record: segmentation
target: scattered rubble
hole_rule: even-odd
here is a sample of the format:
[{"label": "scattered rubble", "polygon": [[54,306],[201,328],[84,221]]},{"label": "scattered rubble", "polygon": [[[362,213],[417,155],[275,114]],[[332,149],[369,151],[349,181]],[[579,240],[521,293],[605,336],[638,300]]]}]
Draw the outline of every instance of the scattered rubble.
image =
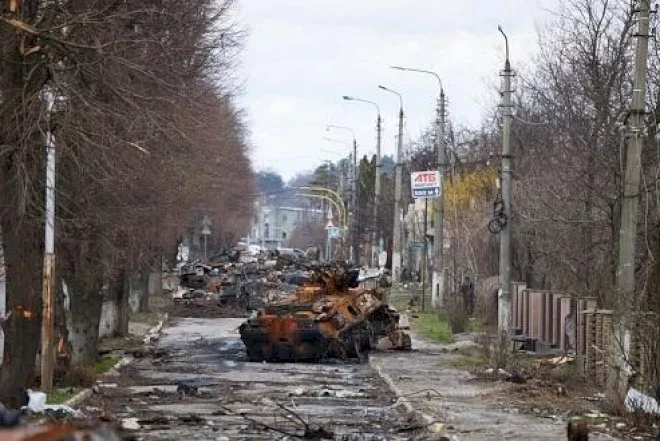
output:
[{"label": "scattered rubble", "polygon": [[241,326],[239,330],[250,360],[255,361],[316,361],[328,358],[363,358],[365,353],[379,344],[378,339],[384,336],[388,341],[381,346],[390,349],[411,350],[410,336],[398,329],[399,314],[385,302],[386,292],[383,288],[366,289],[360,286],[360,271],[336,265],[323,267],[308,267],[307,277],[295,276],[303,284],[291,292],[282,291],[275,301],[269,301]]},{"label": "scattered rubble", "polygon": [[660,415],[660,405],[656,399],[645,394],[633,388],[630,388],[625,399],[625,404],[627,411],[632,413],[641,411],[650,414]]},{"label": "scattered rubble", "polygon": [[120,441],[118,434],[111,428],[105,425],[100,425],[96,427],[88,428],[77,427],[69,423],[63,424],[54,424],[22,427],[11,430],[0,430],[0,439],[4,441],[60,441],[64,440],[71,441]]}]

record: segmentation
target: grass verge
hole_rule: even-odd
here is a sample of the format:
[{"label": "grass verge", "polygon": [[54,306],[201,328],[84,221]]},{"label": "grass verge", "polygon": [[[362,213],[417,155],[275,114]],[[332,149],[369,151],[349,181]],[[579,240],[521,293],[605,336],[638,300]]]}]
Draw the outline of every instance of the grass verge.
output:
[{"label": "grass verge", "polygon": [[47,393],[47,404],[62,404],[74,397],[82,389],[71,387],[73,388],[58,389],[54,389]]},{"label": "grass verge", "polygon": [[146,312],[144,313],[131,313],[130,320],[134,322],[144,323],[152,327],[156,326],[159,322],[160,318],[158,314],[153,312]]},{"label": "grass verge", "polygon": [[105,355],[100,358],[97,362],[89,366],[90,371],[95,375],[101,375],[107,372],[119,362],[118,358],[111,355]]},{"label": "grass verge", "polygon": [[443,319],[433,312],[423,312],[411,317],[411,324],[417,332],[418,332],[423,336],[440,343],[446,343],[452,341],[452,333],[449,324]]}]

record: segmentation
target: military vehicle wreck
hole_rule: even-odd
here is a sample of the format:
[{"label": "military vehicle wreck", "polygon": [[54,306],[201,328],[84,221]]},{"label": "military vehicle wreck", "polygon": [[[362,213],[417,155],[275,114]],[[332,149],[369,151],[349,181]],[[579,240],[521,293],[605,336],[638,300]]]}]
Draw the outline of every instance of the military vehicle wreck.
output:
[{"label": "military vehicle wreck", "polygon": [[380,338],[386,337],[390,341],[389,347],[395,349],[410,349],[410,336],[397,329],[400,315],[386,303],[385,298],[386,291],[382,288],[363,289],[358,281],[359,271],[336,266],[313,270],[311,279],[294,291],[259,309],[256,314],[241,325],[239,331],[250,361],[316,361],[327,358],[361,358],[369,350],[376,347]]}]

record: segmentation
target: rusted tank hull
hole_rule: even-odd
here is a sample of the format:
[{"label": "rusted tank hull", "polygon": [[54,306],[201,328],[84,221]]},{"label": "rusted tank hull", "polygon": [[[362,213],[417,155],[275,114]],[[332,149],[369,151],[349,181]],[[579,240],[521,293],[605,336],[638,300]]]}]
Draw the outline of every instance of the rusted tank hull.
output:
[{"label": "rusted tank hull", "polygon": [[355,285],[355,272],[338,269],[324,272],[320,279],[301,287],[289,295],[258,310],[255,317],[250,318],[239,328],[249,359],[256,361],[312,361],[328,358],[363,358],[363,354],[378,344],[378,338],[388,335],[396,330],[399,318],[398,313],[390,308],[384,300],[384,293],[378,289],[365,289]]},{"label": "rusted tank hull", "polygon": [[240,330],[241,338],[247,350],[248,358],[252,361],[269,361],[273,362],[302,361],[316,361],[329,356],[329,349],[332,342],[321,332],[317,329],[303,330],[298,330],[289,333],[285,336],[274,337],[258,325],[248,321],[241,326]]}]

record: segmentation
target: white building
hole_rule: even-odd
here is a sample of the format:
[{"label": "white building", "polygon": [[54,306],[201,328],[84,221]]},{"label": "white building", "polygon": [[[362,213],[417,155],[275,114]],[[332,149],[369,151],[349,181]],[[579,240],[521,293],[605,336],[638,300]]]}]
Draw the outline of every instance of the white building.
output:
[{"label": "white building", "polygon": [[257,244],[270,249],[287,246],[289,238],[296,226],[306,223],[316,223],[324,221],[324,213],[322,209],[312,207],[308,205],[302,207],[280,206],[275,205],[272,201],[263,197],[255,203],[255,214],[251,224],[250,232],[245,241],[251,244]]}]

